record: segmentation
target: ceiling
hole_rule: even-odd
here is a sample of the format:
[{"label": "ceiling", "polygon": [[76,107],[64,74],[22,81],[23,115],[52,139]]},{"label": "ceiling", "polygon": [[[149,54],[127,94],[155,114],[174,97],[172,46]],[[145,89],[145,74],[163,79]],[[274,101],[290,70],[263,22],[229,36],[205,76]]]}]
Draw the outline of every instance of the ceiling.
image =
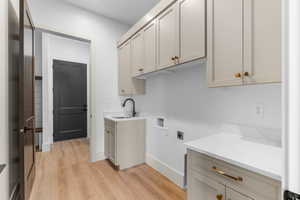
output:
[{"label": "ceiling", "polygon": [[133,25],[134,24],[142,17],[161,0],[63,0],[78,7],[80,7],[98,14],[103,15],[129,25]]}]

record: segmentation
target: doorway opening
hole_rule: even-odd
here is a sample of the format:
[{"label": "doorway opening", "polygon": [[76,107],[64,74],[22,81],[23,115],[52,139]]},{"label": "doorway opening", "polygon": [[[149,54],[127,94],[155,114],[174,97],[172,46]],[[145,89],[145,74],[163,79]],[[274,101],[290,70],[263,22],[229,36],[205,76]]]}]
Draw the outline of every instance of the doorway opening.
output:
[{"label": "doorway opening", "polygon": [[47,30],[41,29],[37,29],[35,38],[36,50],[36,69],[35,73],[36,79],[36,102],[35,106],[36,110],[36,126],[41,133],[37,134],[36,143],[42,152],[49,152],[54,146],[54,142],[58,142],[66,140],[75,140],[80,138],[87,146],[89,150],[90,124],[90,116],[89,112],[90,98],[90,51],[91,41],[84,39]]}]

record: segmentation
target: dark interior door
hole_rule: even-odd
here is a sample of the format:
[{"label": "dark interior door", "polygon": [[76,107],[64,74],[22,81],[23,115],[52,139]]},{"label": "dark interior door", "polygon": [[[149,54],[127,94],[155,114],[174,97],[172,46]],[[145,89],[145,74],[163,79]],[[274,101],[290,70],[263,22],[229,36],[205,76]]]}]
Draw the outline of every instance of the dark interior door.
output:
[{"label": "dark interior door", "polygon": [[53,103],[54,109],[54,141],[59,141],[69,139],[79,138],[87,136],[87,66],[88,65],[84,64],[57,60],[53,60],[53,95],[54,99]]},{"label": "dark interior door", "polygon": [[35,123],[34,108],[34,29],[26,1],[20,0],[20,6],[21,10],[20,17],[20,38],[21,40],[20,44],[21,56],[19,74],[19,84],[20,88],[19,103],[19,113],[20,135],[20,147],[21,155],[20,153],[21,173],[20,179],[21,185],[21,199],[28,200],[31,192],[34,181],[35,175],[35,159],[34,130]]},{"label": "dark interior door", "polygon": [[9,27],[9,73],[9,166],[9,193],[12,198],[12,200],[19,199],[20,191],[20,157],[19,134],[19,129],[20,131],[19,122],[19,82],[20,54],[20,39],[19,35],[20,31],[20,27],[19,20],[16,13],[11,1],[9,1],[9,7],[8,11],[9,13],[8,17]]}]

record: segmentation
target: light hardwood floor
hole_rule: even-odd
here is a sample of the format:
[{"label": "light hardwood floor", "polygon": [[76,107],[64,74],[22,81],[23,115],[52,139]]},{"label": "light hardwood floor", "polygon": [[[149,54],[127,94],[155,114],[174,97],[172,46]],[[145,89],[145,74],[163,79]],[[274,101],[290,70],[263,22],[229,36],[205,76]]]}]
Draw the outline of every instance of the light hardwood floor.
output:
[{"label": "light hardwood floor", "polygon": [[185,192],[159,173],[147,165],[142,165],[122,171],[117,171],[113,169],[107,161],[102,161],[91,163],[88,161],[89,157],[88,144],[87,140],[83,139],[60,142],[54,144],[51,152],[43,153],[37,153],[37,174],[30,200],[183,200],[187,198]]}]

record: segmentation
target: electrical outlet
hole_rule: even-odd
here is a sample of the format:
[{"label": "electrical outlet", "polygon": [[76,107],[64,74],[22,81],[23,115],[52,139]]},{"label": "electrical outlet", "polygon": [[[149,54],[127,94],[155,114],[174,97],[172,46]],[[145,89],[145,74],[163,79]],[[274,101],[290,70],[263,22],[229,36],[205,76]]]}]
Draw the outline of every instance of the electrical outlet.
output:
[{"label": "electrical outlet", "polygon": [[180,131],[177,131],[177,139],[182,140],[184,140],[184,132]]},{"label": "electrical outlet", "polygon": [[262,104],[256,104],[255,111],[256,115],[261,118],[265,117],[264,116],[264,105]]}]

